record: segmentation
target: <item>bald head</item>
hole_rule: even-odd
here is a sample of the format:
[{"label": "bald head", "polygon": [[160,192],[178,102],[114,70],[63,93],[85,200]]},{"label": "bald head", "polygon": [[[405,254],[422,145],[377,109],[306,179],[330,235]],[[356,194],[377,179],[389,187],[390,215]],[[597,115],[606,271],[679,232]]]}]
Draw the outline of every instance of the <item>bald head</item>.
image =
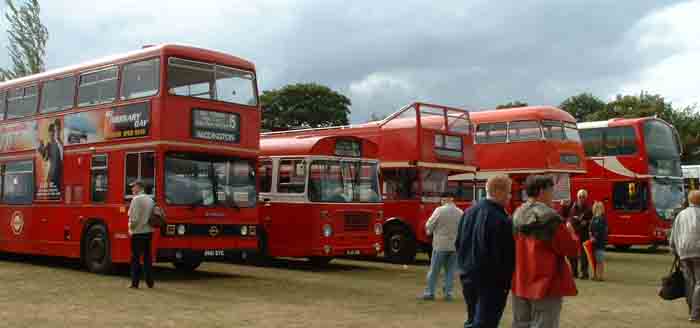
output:
[{"label": "bald head", "polygon": [[486,185],[487,197],[493,201],[505,206],[509,200],[511,189],[512,180],[506,175],[497,175],[493,176],[487,180]]},{"label": "bald head", "polygon": [[700,190],[693,190],[692,192],[691,190],[688,196],[688,200],[689,204],[697,206],[700,206]]}]

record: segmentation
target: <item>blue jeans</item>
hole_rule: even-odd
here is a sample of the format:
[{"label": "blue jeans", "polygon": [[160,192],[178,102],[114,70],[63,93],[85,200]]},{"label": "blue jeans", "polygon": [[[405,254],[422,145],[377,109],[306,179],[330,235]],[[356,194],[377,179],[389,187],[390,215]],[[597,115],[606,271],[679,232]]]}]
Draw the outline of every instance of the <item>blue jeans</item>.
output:
[{"label": "blue jeans", "polygon": [[454,273],[456,269],[457,259],[456,251],[443,251],[433,250],[432,255],[430,269],[427,276],[427,281],[428,285],[424,292],[425,296],[435,296],[435,289],[439,275],[441,270],[444,269],[445,275],[443,294],[446,297],[452,297],[452,292],[454,277]]}]

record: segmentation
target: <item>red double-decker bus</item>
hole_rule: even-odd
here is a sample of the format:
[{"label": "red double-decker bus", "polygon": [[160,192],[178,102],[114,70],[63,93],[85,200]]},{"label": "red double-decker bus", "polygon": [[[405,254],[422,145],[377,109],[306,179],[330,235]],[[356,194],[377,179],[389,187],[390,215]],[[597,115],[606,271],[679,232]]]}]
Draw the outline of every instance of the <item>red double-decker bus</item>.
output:
[{"label": "red double-decker bus", "polygon": [[555,181],[555,204],[562,200],[569,201],[571,196],[571,179],[572,175],[585,173],[583,148],[574,118],[566,112],[555,107],[534,106],[526,107],[471,112],[471,118],[475,125],[475,145],[477,164],[479,171],[476,175],[466,174],[449,177],[451,181],[462,181],[468,189],[471,178],[475,180],[475,199],[485,197],[484,182],[489,176],[497,174],[507,174],[513,181],[510,208],[515,210],[526,198],[523,187],[525,178],[532,174],[548,174],[553,176]]},{"label": "red double-decker bus", "polygon": [[627,248],[633,245],[653,245],[666,243],[672,220],[684,201],[684,184],[681,166],[682,149],[677,132],[673,126],[658,118],[646,117],[630,119],[612,119],[607,121],[587,122],[578,124],[584,145],[586,156],[587,174],[575,177],[572,181],[574,190],[586,189],[592,199],[604,201],[609,225],[609,243],[620,248]]},{"label": "red double-decker bus", "polygon": [[255,166],[259,150],[260,109],[258,104],[255,67],[251,62],[219,52],[181,45],[159,45],[91,62],[21,78],[0,84],[0,161],[2,183],[0,203],[0,251],[78,258],[93,272],[109,272],[114,263],[128,263],[130,256],[127,211],[131,197],[128,184],[138,179],[145,182],[145,189],[167,213],[167,224],[154,234],[153,247],[154,260],[173,263],[178,269],[193,270],[206,258],[232,255],[242,251],[255,251],[257,247],[256,226],[257,222]]},{"label": "red double-decker bus", "polygon": [[367,139],[344,136],[318,136],[315,130],[265,133],[261,135],[261,155],[258,176],[260,180],[260,215],[262,230],[258,232],[262,256],[283,257],[306,257],[314,264],[322,265],[339,256],[375,256],[381,251],[383,214],[378,181],[379,162],[377,158],[377,145]]}]

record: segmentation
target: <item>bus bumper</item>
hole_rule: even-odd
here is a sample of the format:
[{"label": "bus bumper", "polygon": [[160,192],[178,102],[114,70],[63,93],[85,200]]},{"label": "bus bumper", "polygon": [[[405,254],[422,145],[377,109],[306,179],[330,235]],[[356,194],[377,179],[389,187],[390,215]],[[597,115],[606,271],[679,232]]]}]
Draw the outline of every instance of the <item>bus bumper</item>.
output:
[{"label": "bus bumper", "polygon": [[254,248],[248,249],[217,249],[197,250],[184,248],[180,249],[176,248],[161,249],[156,250],[156,262],[173,262],[182,261],[186,259],[195,258],[201,259],[204,261],[227,261],[247,258],[255,255],[258,253],[258,249]]},{"label": "bus bumper", "polygon": [[380,242],[375,243],[370,245],[352,246],[335,246],[331,244],[324,245],[320,248],[313,249],[313,256],[337,257],[356,256],[377,256],[382,250],[382,246]]}]

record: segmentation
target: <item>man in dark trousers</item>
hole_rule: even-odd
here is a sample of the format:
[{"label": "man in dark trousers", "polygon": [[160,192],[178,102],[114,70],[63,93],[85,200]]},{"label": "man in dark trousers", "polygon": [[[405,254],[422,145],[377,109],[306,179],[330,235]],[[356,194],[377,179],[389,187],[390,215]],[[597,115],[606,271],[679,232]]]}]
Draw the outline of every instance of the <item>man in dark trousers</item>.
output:
[{"label": "man in dark trousers", "polygon": [[511,194],[511,181],[506,175],[499,175],[489,178],[486,184],[487,199],[481,201],[467,210],[459,223],[457,238],[455,244],[458,255],[458,264],[461,271],[460,277],[467,310],[467,318],[463,327],[482,328],[497,328],[504,310],[511,284],[515,263],[514,245],[512,223],[505,210]]},{"label": "man in dark trousers", "polygon": [[[129,288],[138,288],[143,266],[143,272],[147,284],[149,288],[153,288],[154,282],[152,275],[152,261],[151,257],[152,229],[148,222],[155,205],[151,197],[144,193],[144,183],[140,180],[136,180],[130,184],[134,196],[131,200],[131,203],[128,212],[128,231],[131,238],[131,277],[132,281]],[[140,261],[143,256],[143,265],[142,267]]]}]

